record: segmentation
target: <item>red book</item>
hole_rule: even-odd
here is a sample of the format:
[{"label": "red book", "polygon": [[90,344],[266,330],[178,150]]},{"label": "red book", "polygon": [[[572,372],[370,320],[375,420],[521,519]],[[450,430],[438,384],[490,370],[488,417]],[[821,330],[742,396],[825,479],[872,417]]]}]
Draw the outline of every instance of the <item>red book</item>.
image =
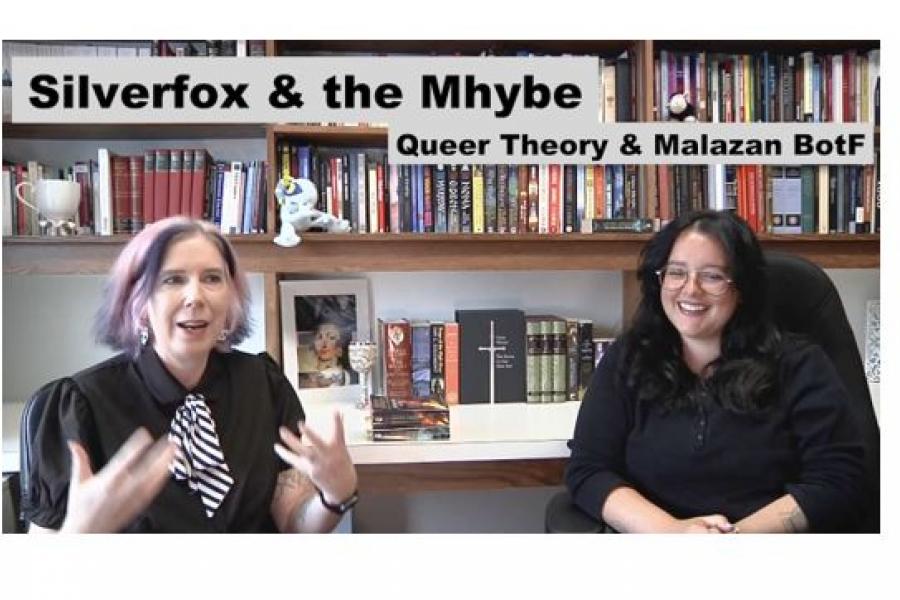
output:
[{"label": "red book", "polygon": [[140,231],[145,225],[143,214],[143,199],[144,157],[141,155],[128,156],[129,165],[130,193],[131,212],[129,221],[130,223],[130,231],[135,233]]},{"label": "red book", "polygon": [[129,157],[110,154],[112,197],[114,213],[113,224],[113,233],[117,234],[124,233],[131,233],[131,183],[129,161]]},{"label": "red book", "polygon": [[605,173],[606,169],[604,165],[593,165],[594,173],[594,218],[606,218],[606,188]]},{"label": "red book", "polygon": [[549,175],[549,233],[561,233],[560,214],[560,201],[561,187],[560,183],[561,165],[557,164],[551,164],[548,169]]},{"label": "red book", "polygon": [[332,191],[331,200],[331,204],[329,208],[329,212],[336,217],[340,218],[342,211],[342,206],[338,181],[339,174],[338,169],[338,162],[336,157],[332,157],[329,159],[330,171],[330,186]]},{"label": "red book", "polygon": [[423,201],[424,199],[424,228],[425,232],[434,232],[434,227],[432,209],[432,169],[431,165],[425,165],[423,168],[424,192]]},{"label": "red book", "polygon": [[169,161],[170,155],[169,150],[161,150],[159,149],[155,151],[155,165],[153,189],[154,190],[153,201],[153,214],[154,220],[160,220],[170,216],[168,202],[169,178]]},{"label": "red book", "polygon": [[181,214],[181,193],[182,163],[183,151],[179,149],[172,149],[170,152],[169,173],[168,190],[168,216],[173,216]]},{"label": "red book", "polygon": [[751,229],[754,233],[758,232],[758,208],[756,174],[756,169],[752,166],[745,166],[745,170],[747,182],[747,188],[748,192],[747,197],[748,212],[747,219]]},{"label": "red book", "polygon": [[379,319],[381,332],[384,366],[385,393],[389,399],[406,400],[412,398],[412,358],[411,327],[409,322],[405,319],[385,321]]},{"label": "red book", "polygon": [[768,218],[768,214],[766,196],[766,172],[763,165],[755,165],[755,174],[757,201],[757,233],[767,231]]},{"label": "red book", "polygon": [[80,185],[80,196],[78,213],[80,226],[93,228],[93,198],[91,186],[91,176],[89,164],[84,162],[78,162],[73,165],[73,174],[75,181]]},{"label": "red book", "polygon": [[193,168],[190,187],[191,192],[190,201],[189,214],[192,218],[199,219],[203,218],[207,173],[207,165],[212,164],[212,161],[205,149],[198,149],[193,151]]},{"label": "red book", "polygon": [[191,215],[192,186],[193,174],[193,164],[195,156],[195,151],[190,149],[185,149],[182,156],[181,203],[180,213],[184,215]]},{"label": "red book", "polygon": [[459,325],[455,322],[449,322],[444,324],[444,346],[445,395],[447,404],[459,404]]},{"label": "red book", "polygon": [[657,184],[659,203],[659,217],[664,224],[672,219],[671,208],[669,193],[669,165],[660,165],[657,167],[658,177],[658,186]]},{"label": "red book", "polygon": [[528,198],[529,172],[528,165],[522,164],[517,165],[517,205],[518,209],[517,228],[517,233],[524,233],[528,231]]},{"label": "red book", "polygon": [[150,224],[155,220],[154,215],[154,205],[155,161],[155,152],[152,150],[147,150],[144,155],[144,167],[142,204],[143,219],[145,226]]}]

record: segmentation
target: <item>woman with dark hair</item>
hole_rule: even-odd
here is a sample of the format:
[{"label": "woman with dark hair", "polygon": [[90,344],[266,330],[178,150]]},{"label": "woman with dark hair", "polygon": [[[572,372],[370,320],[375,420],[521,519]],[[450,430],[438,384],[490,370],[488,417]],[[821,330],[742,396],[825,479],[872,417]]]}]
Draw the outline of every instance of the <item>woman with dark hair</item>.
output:
[{"label": "woman with dark hair", "polygon": [[276,363],[266,355],[254,356],[230,349],[249,334],[247,285],[231,245],[211,224],[176,216],[154,223],[137,235],[125,248],[114,265],[96,321],[97,339],[123,352],[81,372],[46,385],[36,393],[45,396],[45,408],[30,447],[29,487],[23,491],[23,511],[33,531],[102,532],[201,532],[330,531],[356,499],[356,473],[344,443],[341,418],[335,413],[333,436],[324,438],[306,427],[299,399]]},{"label": "woman with dark hair", "polygon": [[619,532],[699,532],[704,533],[838,531],[851,528],[860,515],[864,444],[848,410],[846,393],[831,362],[819,347],[777,330],[766,313],[766,284],[763,253],[753,233],[741,219],[729,212],[703,211],[680,216],[655,235],[643,250],[638,273],[643,295],[631,325],[600,362],[579,411],[565,480],[577,506]]}]

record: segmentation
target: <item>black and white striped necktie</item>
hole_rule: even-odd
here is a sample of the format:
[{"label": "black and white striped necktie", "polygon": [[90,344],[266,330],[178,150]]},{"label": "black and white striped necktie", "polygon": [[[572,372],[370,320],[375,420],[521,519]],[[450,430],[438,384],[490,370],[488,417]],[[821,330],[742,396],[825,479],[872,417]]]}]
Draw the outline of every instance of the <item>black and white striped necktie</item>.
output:
[{"label": "black and white striped necktie", "polygon": [[176,411],[170,427],[169,438],[176,446],[175,456],[169,470],[177,481],[187,481],[189,487],[192,492],[199,492],[208,517],[212,518],[216,510],[221,504],[234,482],[221,449],[212,414],[202,394],[188,394],[183,404]]}]

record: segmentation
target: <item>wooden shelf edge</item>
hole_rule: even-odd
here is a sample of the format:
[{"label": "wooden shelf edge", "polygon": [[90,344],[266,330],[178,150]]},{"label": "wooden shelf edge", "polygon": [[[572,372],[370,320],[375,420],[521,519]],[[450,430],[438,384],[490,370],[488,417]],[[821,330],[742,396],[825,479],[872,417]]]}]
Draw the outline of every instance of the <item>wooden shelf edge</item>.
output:
[{"label": "wooden shelf edge", "polygon": [[357,465],[360,493],[415,493],[425,491],[433,491],[501,489],[513,487],[537,487],[561,485],[566,459],[528,459],[521,460],[472,461],[412,464],[369,464]]},{"label": "wooden shelf edge", "polygon": [[[375,271],[432,271],[605,270],[634,270],[649,234],[402,234],[320,234],[309,233],[297,248],[280,248],[272,242],[273,235],[230,236],[245,271],[267,273],[355,273]],[[12,237],[3,239],[5,273],[38,274],[106,274],[130,236],[110,236],[106,237]],[[798,254],[826,268],[880,268],[880,235],[765,235],[760,238],[764,248]]]},{"label": "wooden shelf edge", "polygon": [[82,139],[86,140],[183,139],[262,139],[265,135],[265,125],[261,123],[237,124],[218,123],[176,124],[167,123],[153,124],[47,124],[15,123],[4,121],[2,125],[3,139],[27,139],[60,140]]}]

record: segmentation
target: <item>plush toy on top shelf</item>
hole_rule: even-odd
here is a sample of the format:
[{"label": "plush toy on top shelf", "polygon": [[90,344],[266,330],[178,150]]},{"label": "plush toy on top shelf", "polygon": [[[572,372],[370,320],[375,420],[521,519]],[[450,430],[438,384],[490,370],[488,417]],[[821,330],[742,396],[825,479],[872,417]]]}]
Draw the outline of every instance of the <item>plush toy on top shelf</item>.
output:
[{"label": "plush toy on top shelf", "polygon": [[292,247],[297,245],[302,241],[298,233],[311,230],[318,230],[342,233],[350,231],[350,225],[348,221],[323,212],[315,208],[317,201],[317,191],[315,186],[310,180],[290,177],[284,177],[278,181],[275,190],[275,194],[280,210],[281,228],[279,234],[274,240],[276,244],[285,247]]},{"label": "plush toy on top shelf", "polygon": [[693,122],[697,121],[696,112],[695,108],[688,100],[684,93],[679,92],[671,95],[668,102],[668,108],[670,117],[675,120],[683,122]]}]

